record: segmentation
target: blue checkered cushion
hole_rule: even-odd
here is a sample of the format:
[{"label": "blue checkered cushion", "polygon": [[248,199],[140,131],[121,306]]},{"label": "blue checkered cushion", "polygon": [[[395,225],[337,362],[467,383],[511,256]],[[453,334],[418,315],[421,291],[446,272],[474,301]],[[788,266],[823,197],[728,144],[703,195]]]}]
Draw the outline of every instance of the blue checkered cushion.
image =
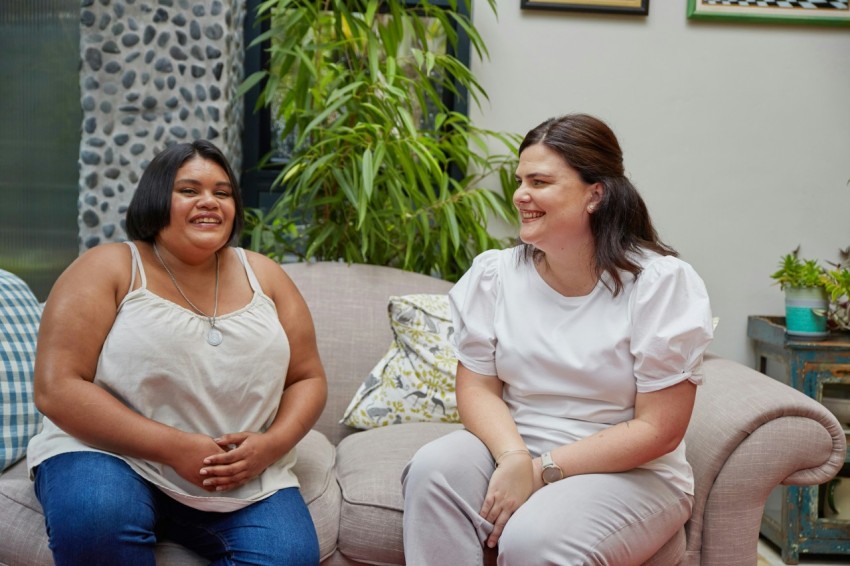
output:
[{"label": "blue checkered cushion", "polygon": [[33,397],[33,373],[37,335],[41,314],[41,306],[25,282],[13,274],[0,269],[0,473],[24,456],[28,441],[39,429],[42,419],[35,407]]}]

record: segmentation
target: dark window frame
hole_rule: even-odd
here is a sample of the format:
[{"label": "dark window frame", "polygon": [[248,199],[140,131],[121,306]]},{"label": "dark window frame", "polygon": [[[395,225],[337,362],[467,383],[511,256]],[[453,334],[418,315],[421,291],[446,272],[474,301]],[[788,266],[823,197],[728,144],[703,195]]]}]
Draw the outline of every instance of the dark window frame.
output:
[{"label": "dark window frame", "polygon": [[[245,206],[253,208],[268,208],[279,196],[279,190],[272,191],[271,187],[278,174],[279,170],[271,166],[260,169],[259,165],[264,156],[268,154],[272,147],[271,112],[267,106],[254,111],[263,83],[255,86],[244,95],[244,122],[242,136],[242,169],[240,182],[242,189]],[[268,20],[257,24],[256,11],[261,0],[247,0],[244,22],[244,77],[268,67],[267,44],[248,47],[255,38],[268,29]],[[466,65],[470,65],[470,42],[467,32],[460,26],[455,26],[458,37],[457,48],[451,52],[459,60]],[[459,87],[460,96],[450,92],[444,93],[444,100],[449,107],[458,112],[468,116],[468,94],[464,88]],[[451,6],[449,0],[431,0],[432,4],[450,10]],[[469,10],[465,3],[461,2],[456,9],[459,14],[469,16]],[[408,0],[408,5],[415,5],[417,0]]]}]

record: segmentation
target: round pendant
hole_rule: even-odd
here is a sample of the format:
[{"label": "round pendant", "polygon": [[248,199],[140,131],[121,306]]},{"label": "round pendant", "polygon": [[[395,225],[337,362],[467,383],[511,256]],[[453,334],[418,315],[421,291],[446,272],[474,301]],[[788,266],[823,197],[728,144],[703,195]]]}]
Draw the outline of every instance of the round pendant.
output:
[{"label": "round pendant", "polygon": [[212,327],[209,332],[207,338],[208,343],[213,346],[217,346],[221,344],[223,340],[223,336],[221,332],[216,328]]}]

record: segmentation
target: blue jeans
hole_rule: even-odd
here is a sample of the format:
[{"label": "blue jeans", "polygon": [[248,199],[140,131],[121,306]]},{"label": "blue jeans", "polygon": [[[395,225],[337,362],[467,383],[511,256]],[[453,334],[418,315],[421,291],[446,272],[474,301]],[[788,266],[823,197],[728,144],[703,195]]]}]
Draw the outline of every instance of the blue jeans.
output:
[{"label": "blue jeans", "polygon": [[316,531],[304,500],[297,488],[284,489],[267,498],[237,511],[226,513],[200,511],[179,503],[139,476],[121,458],[94,452],[75,452],[55,456],[41,463],[36,469],[35,492],[44,509],[48,536],[56,565],[155,565],[154,547],[157,541],[166,538],[183,545],[218,565],[244,564],[259,565],[316,565],[319,561],[319,549]]}]

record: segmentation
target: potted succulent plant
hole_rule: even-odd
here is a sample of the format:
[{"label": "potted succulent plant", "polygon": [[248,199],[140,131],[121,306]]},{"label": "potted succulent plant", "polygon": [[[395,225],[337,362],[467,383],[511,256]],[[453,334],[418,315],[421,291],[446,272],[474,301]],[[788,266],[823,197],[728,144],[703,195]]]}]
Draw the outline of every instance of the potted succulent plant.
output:
[{"label": "potted succulent plant", "polygon": [[827,315],[829,304],[824,278],[826,272],[817,260],[805,260],[799,257],[799,247],[783,257],[780,262],[780,268],[771,275],[785,293],[786,331],[788,337],[802,339],[822,339],[828,336]]}]

